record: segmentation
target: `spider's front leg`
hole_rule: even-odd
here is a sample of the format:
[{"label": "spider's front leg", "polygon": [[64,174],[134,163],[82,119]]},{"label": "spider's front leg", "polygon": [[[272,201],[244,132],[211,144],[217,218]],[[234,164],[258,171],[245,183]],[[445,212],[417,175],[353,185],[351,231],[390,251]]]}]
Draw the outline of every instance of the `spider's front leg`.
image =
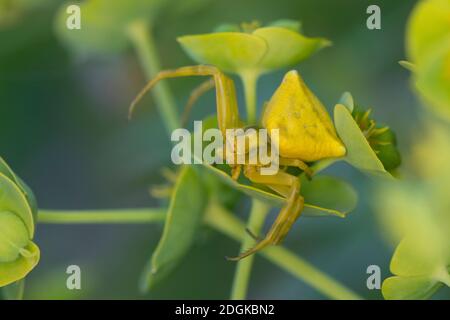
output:
[{"label": "spider's front leg", "polygon": [[235,88],[233,81],[214,66],[199,65],[197,66],[187,66],[172,70],[165,70],[158,73],[155,78],[149,81],[145,87],[144,87],[131,104],[129,114],[131,116],[138,102],[160,81],[164,79],[171,78],[191,76],[212,76],[216,92],[216,101],[218,125],[224,137],[226,136],[226,129],[239,127],[240,123]]},{"label": "spider's front leg", "polygon": [[[137,104],[144,96],[148,92],[160,81],[164,79],[171,78],[191,76],[211,76],[212,78],[194,91],[188,104],[188,111],[191,107],[193,102],[202,94],[211,88],[215,88],[216,96],[216,102],[218,126],[225,140],[227,135],[225,130],[239,128],[241,124],[239,116],[235,88],[233,81],[218,69],[213,66],[199,65],[197,66],[187,66],[172,70],[167,70],[159,72],[156,77],[149,81],[137,96],[131,104],[129,114],[131,116]],[[241,169],[241,165],[232,165],[232,178],[237,180],[240,174]],[[223,152],[226,152],[227,146],[225,142]],[[182,119],[186,119],[185,115]]]},{"label": "spider's front leg", "polygon": [[311,179],[314,173],[313,172],[309,166],[304,162],[298,159],[296,159],[280,157],[279,162],[279,164],[285,166],[289,166],[296,167],[302,170],[304,170],[303,171],[308,179]]},{"label": "spider's front leg", "polygon": [[239,256],[226,259],[236,261],[246,257],[270,245],[275,245],[280,243],[288,233],[292,226],[300,215],[303,209],[304,204],[304,200],[300,193],[300,181],[298,177],[289,174],[281,171],[274,175],[263,175],[259,172],[260,168],[258,166],[246,165],[244,168],[244,173],[252,182],[266,185],[280,193],[286,198],[286,203],[282,208],[275,221],[264,239],[259,242],[252,248],[240,254]]}]

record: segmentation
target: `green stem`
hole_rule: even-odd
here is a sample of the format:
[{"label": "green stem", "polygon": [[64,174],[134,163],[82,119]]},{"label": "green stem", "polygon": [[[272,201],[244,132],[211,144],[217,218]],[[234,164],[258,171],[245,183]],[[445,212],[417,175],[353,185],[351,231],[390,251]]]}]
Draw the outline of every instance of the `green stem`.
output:
[{"label": "green stem", "polygon": [[[361,299],[358,295],[290,251],[280,246],[275,246],[264,249],[258,253],[273,263],[309,285],[326,296],[332,299],[352,300]],[[38,215],[38,222],[43,223],[70,224],[99,223],[144,223],[163,222],[165,219],[165,209],[124,209],[122,210],[78,211],[63,211],[41,210]],[[246,235],[244,225],[239,219],[222,207],[211,201],[205,217],[206,223],[216,230],[239,242],[243,241]]]},{"label": "green stem", "polygon": [[120,209],[118,210],[100,210],[84,211],[66,210],[62,211],[58,210],[40,210],[38,216],[38,223],[57,224],[98,224],[109,223],[107,224],[115,223],[119,224],[128,223],[150,223],[160,221],[164,221],[166,214],[166,209]]},{"label": "green stem", "polygon": [[[141,64],[148,79],[154,78],[161,69],[161,65],[152,33],[148,25],[142,21],[136,21],[129,26],[128,33],[130,39],[135,49]],[[170,91],[166,83],[162,81],[153,89],[153,94],[156,101],[158,109],[162,117],[169,135],[170,135],[173,130],[179,127],[179,118],[176,107],[176,104]]]},{"label": "green stem", "polygon": [[[297,278],[302,280],[326,296],[332,299],[345,300],[356,300],[362,298],[338,282],[316,268],[312,265],[288,250],[280,246],[269,247],[259,252],[257,252],[273,263],[291,274]],[[242,241],[245,235],[244,226],[236,217],[220,206],[212,203],[206,216],[206,222],[215,229],[237,241]]]},{"label": "green stem", "polygon": [[[237,264],[232,288],[231,297],[232,300],[241,300],[246,298],[251,271],[254,260],[254,255],[253,255],[241,260]],[[253,198],[252,207],[248,221],[247,228],[256,235],[260,234],[264,224],[265,219],[270,208],[267,204]],[[249,234],[245,234],[241,247],[241,252],[247,250],[255,245],[255,241]]]},{"label": "green stem", "polygon": [[247,114],[247,123],[253,125],[251,124],[256,124],[256,114],[257,104],[256,95],[257,81],[260,73],[253,71],[248,71],[241,74],[240,75],[243,83],[245,98]]}]

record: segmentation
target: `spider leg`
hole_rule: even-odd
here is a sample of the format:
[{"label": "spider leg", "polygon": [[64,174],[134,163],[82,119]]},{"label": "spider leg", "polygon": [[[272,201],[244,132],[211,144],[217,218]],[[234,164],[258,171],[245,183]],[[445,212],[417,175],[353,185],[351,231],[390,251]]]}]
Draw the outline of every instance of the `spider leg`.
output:
[{"label": "spider leg", "polygon": [[245,230],[250,237],[257,241],[261,241],[262,239],[258,236],[255,235],[249,228],[245,228]]},{"label": "spider leg", "polygon": [[302,170],[303,170],[306,176],[309,180],[312,178],[313,174],[313,172],[308,165],[304,162],[298,159],[296,159],[280,157],[279,162],[280,165],[290,166],[297,167]]},{"label": "spider leg", "polygon": [[[244,169],[244,173],[252,182],[256,183],[265,184],[269,186],[282,186],[281,192],[284,192],[287,199],[286,203],[281,210],[266,236],[252,248],[240,254],[239,256],[226,259],[236,261],[246,257],[270,245],[275,245],[281,242],[287,234],[303,210],[304,202],[303,197],[299,194],[300,188],[300,181],[297,177],[281,171],[274,175],[261,175],[256,166],[246,166]],[[285,189],[285,187],[289,187],[289,189]]]},{"label": "spider leg", "polygon": [[173,70],[167,70],[159,72],[154,78],[147,83],[147,84],[136,97],[131,104],[129,111],[130,118],[138,102],[160,81],[167,78],[171,78],[191,76],[211,76],[213,77],[216,89],[216,102],[218,122],[219,128],[222,132],[224,137],[226,136],[226,129],[239,127],[240,122],[239,118],[236,95],[235,88],[233,81],[214,66],[199,65],[195,66],[189,66],[183,67]]},{"label": "spider leg", "polygon": [[185,106],[181,120],[181,124],[184,126],[186,124],[190,114],[193,106],[200,97],[213,88],[214,88],[215,84],[214,79],[208,79],[208,80],[202,83],[196,88],[192,91],[188,100],[188,101]]},{"label": "spider leg", "polygon": [[241,173],[242,169],[242,165],[236,165],[232,167],[231,174],[231,178],[236,181],[237,181]]}]

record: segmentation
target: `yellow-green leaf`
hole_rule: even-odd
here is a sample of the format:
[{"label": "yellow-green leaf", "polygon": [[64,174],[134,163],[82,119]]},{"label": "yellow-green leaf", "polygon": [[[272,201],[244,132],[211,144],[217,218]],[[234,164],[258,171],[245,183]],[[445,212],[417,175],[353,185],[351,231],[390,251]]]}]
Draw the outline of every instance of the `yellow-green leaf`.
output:
[{"label": "yellow-green leaf", "polygon": [[390,277],[384,280],[382,287],[382,293],[385,299],[390,300],[412,300],[427,299],[434,294],[434,293],[441,285],[439,282],[427,276],[408,277],[404,277],[394,276],[395,277]]},{"label": "yellow-green leaf", "polygon": [[312,55],[316,51],[331,43],[323,38],[308,38],[293,30],[293,25],[290,23],[288,28],[282,22],[278,25],[255,29],[252,33],[236,32],[223,32],[195,35],[189,35],[177,38],[182,47],[192,59],[201,64],[211,64],[226,72],[236,73],[241,75],[250,72],[258,75],[262,73],[296,64]]},{"label": "yellow-green leaf", "polygon": [[209,64],[214,65],[226,72],[238,73],[243,70],[258,68],[258,64],[266,53],[267,49],[267,43],[261,38],[250,34],[237,32],[223,32],[219,33],[214,33],[198,35],[191,35],[179,37],[178,40],[182,47],[193,60],[201,64]]},{"label": "yellow-green leaf", "polygon": [[328,40],[321,38],[309,38],[302,35],[289,29],[281,27],[267,27],[256,29],[252,34],[265,40],[268,45],[266,53],[258,65],[259,69],[264,71],[268,71],[290,66],[294,65],[304,60],[320,49],[330,45],[331,44]]},{"label": "yellow-green leaf", "polygon": [[[416,76],[416,86],[418,90],[426,100],[426,105],[430,107],[440,115],[450,121],[450,32],[449,35],[441,40],[438,47],[428,55],[426,60],[422,61],[422,63],[418,65]],[[449,10],[448,16],[450,16],[450,12]]]},{"label": "yellow-green leaf", "polygon": [[450,0],[424,0],[418,2],[409,20],[407,28],[407,51],[411,61],[414,63],[420,63],[425,60],[429,54],[433,53],[436,48],[450,35]]},{"label": "yellow-green leaf", "polygon": [[40,253],[39,249],[33,242],[29,241],[28,245],[24,248],[24,252],[19,257],[19,258],[12,262],[0,263],[0,287],[6,286],[24,278],[37,264],[40,258]]},{"label": "yellow-green leaf", "polygon": [[207,194],[202,184],[201,179],[192,166],[184,166],[179,175],[171,199],[166,219],[162,236],[148,266],[145,270],[141,282],[141,288],[144,292],[159,282],[171,272],[177,266],[179,262],[186,254],[190,248],[195,238],[196,232],[202,220],[207,200]]},{"label": "yellow-green leaf", "polygon": [[10,212],[18,216],[23,222],[28,230],[29,238],[32,239],[34,235],[34,224],[32,212],[30,207],[25,196],[16,184],[11,180],[4,175],[0,173],[0,211],[6,212]]},{"label": "yellow-green leaf", "polygon": [[344,144],[347,151],[344,160],[353,166],[365,172],[373,175],[391,178],[392,177],[385,169],[383,165],[369,144],[358,125],[353,118],[347,107],[341,104],[336,104],[334,111],[334,120],[337,133]]},{"label": "yellow-green leaf", "polygon": [[15,214],[5,211],[0,211],[0,264],[2,263],[15,261],[20,255],[20,251],[28,244],[29,238],[28,231],[22,220]]}]

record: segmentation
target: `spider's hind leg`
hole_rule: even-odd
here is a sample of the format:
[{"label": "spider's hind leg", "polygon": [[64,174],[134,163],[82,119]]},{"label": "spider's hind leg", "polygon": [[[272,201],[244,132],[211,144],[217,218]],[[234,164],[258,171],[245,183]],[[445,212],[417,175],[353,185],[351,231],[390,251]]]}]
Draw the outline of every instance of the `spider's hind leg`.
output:
[{"label": "spider's hind leg", "polygon": [[226,259],[236,261],[246,257],[270,245],[275,245],[280,243],[285,237],[303,210],[304,202],[303,197],[299,194],[300,188],[300,180],[294,176],[283,172],[279,172],[275,175],[261,175],[258,171],[257,167],[253,166],[246,166],[244,173],[252,182],[264,184],[270,186],[288,186],[289,190],[284,195],[288,200],[281,210],[272,226],[266,236],[252,248],[240,254],[239,256]]}]

